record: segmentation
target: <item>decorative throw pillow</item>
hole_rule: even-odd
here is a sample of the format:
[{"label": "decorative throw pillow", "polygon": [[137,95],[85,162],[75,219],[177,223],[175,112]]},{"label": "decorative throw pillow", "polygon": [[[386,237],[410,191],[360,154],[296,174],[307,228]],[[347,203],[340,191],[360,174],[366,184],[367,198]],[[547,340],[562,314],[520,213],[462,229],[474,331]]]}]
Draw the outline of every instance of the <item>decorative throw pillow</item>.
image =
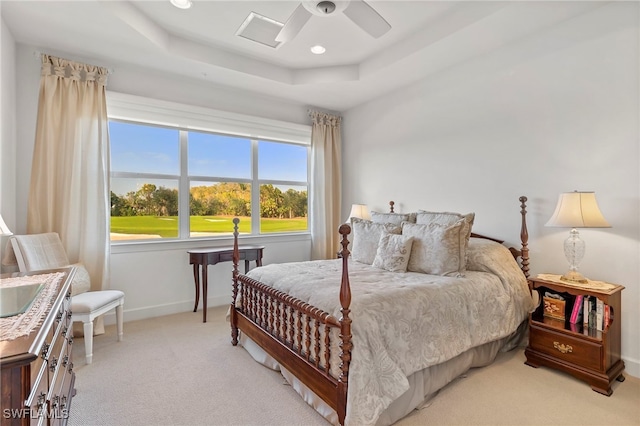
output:
[{"label": "decorative throw pillow", "polygon": [[378,223],[390,223],[395,224],[400,226],[404,221],[415,223],[416,220],[414,215],[407,213],[408,214],[396,213],[382,213],[373,211],[369,214],[371,214],[371,221]]},{"label": "decorative throw pillow", "polygon": [[378,248],[372,266],[392,272],[406,272],[411,250],[413,239],[411,236],[384,233],[380,238]]},{"label": "decorative throw pillow", "polygon": [[371,265],[375,258],[377,251],[380,238],[383,232],[394,234],[401,234],[402,229],[400,226],[388,223],[377,223],[370,221],[356,218],[352,218],[351,223],[353,238],[351,252],[352,259],[359,262]]},{"label": "decorative throw pillow", "polygon": [[464,218],[451,225],[444,225],[436,223],[424,224],[418,224],[404,223],[402,227],[402,234],[413,237],[410,260],[407,267],[407,271],[419,272],[436,275],[462,275],[466,269],[466,253],[468,229],[469,225]]},{"label": "decorative throw pillow", "polygon": [[475,213],[470,213],[463,215],[459,213],[449,212],[433,212],[422,210],[418,210],[416,217],[416,224],[424,224],[435,223],[445,225],[450,225],[455,223],[461,219],[465,219],[469,225],[469,233],[471,233],[471,229],[473,225],[475,217]]},{"label": "decorative throw pillow", "polygon": [[76,263],[71,265],[76,267],[76,272],[71,284],[71,295],[74,296],[86,292],[90,290],[90,277],[89,273],[86,269],[82,263]]},{"label": "decorative throw pillow", "polygon": [[422,210],[418,210],[416,217],[416,223],[423,224],[435,223],[445,225],[451,225],[457,222],[458,220],[463,219],[468,223],[468,230],[465,244],[467,244],[470,237],[475,217],[475,213],[469,213],[465,215],[453,212],[431,212]]}]

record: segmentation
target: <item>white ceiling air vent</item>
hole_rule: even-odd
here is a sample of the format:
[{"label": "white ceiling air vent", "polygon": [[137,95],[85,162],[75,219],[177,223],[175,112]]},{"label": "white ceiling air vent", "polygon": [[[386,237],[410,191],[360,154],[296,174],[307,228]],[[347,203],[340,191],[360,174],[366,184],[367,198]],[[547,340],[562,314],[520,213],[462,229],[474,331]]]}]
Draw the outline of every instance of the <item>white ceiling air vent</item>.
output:
[{"label": "white ceiling air vent", "polygon": [[284,26],[284,24],[251,11],[236,33],[236,35],[273,48],[276,48],[282,43],[275,40],[276,37]]}]

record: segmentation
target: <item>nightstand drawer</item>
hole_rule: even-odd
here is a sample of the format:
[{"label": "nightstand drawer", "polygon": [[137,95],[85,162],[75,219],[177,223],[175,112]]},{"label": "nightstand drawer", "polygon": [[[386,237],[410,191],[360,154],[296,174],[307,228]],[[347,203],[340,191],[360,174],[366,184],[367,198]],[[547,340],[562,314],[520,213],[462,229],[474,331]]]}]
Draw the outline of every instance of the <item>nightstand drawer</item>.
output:
[{"label": "nightstand drawer", "polygon": [[531,348],[540,352],[545,353],[555,358],[572,364],[581,366],[592,370],[603,371],[604,367],[601,364],[603,357],[603,347],[601,344],[545,329],[539,328],[532,324],[530,331],[530,340],[529,344]]}]

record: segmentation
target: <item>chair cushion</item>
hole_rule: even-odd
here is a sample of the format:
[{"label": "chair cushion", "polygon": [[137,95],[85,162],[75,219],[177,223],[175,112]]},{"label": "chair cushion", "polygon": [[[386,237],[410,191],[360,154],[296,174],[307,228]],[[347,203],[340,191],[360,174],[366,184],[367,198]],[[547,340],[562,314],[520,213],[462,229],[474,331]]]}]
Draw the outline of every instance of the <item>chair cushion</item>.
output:
[{"label": "chair cushion", "polygon": [[117,290],[104,290],[100,291],[92,291],[79,294],[72,297],[71,302],[71,309],[73,313],[88,313],[119,299],[124,298],[124,292]]}]

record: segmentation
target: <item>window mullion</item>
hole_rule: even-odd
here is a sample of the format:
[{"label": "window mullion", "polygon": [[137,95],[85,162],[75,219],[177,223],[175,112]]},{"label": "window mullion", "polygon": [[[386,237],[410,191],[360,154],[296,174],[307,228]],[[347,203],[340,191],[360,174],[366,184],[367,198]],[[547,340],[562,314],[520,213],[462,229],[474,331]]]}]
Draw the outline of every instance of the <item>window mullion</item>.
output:
[{"label": "window mullion", "polygon": [[251,212],[251,224],[252,234],[260,234],[260,189],[258,171],[258,141],[254,139],[251,140],[252,156],[252,169]]},{"label": "window mullion", "polygon": [[180,167],[179,190],[179,233],[180,239],[186,239],[190,237],[190,184],[188,166],[188,131],[184,130],[180,130]]}]

